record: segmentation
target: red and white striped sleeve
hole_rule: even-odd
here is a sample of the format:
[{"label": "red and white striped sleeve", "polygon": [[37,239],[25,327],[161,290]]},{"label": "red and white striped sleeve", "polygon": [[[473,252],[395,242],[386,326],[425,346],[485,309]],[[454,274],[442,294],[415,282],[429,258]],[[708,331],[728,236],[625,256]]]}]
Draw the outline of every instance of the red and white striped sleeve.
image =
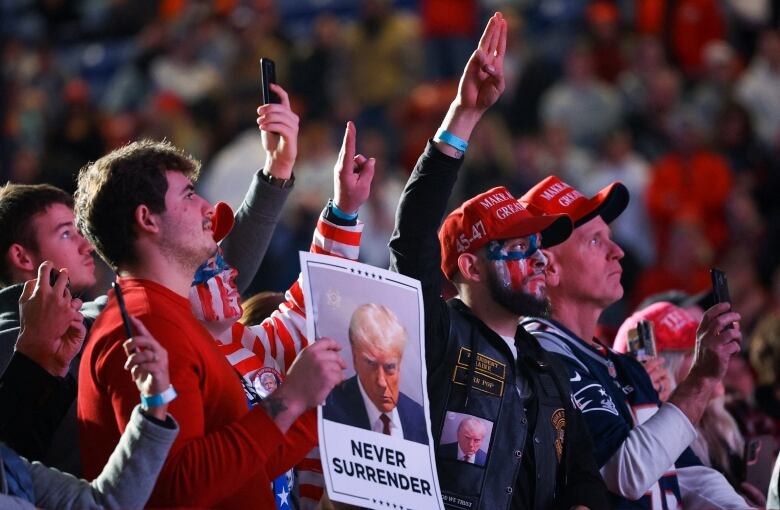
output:
[{"label": "red and white striped sleeve", "polygon": [[[305,308],[302,288],[302,274],[286,293],[286,299],[272,315],[258,326],[247,328],[247,332],[242,335],[242,342],[246,348],[252,350],[265,366],[277,366],[285,373],[297,355],[309,342],[305,335],[306,327]],[[316,228],[310,250],[314,253],[324,254],[354,260],[358,259],[363,224],[358,222],[355,226],[338,225],[329,221],[321,215]],[[307,510],[316,508],[324,493],[324,482],[322,465],[320,459],[319,450],[315,447],[297,466],[299,502],[301,510]]]},{"label": "red and white striped sleeve", "polygon": [[[287,291],[285,295],[286,300],[262,324],[246,328],[253,334],[243,335],[242,342],[246,348],[252,351],[268,366],[277,365],[285,373],[299,352],[309,344],[309,340],[305,336],[306,326],[305,309],[301,274],[298,279]],[[358,222],[355,226],[336,225],[321,216],[318,221],[310,249],[314,253],[324,254],[354,260],[358,259],[363,224]]]}]

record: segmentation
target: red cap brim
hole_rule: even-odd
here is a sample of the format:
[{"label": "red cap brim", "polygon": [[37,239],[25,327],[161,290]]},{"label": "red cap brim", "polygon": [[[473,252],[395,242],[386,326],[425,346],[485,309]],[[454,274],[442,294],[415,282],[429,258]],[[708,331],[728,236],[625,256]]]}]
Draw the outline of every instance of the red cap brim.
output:
[{"label": "red cap brim", "polygon": [[573,229],[573,225],[568,215],[564,214],[556,214],[554,215],[546,215],[524,218],[514,223],[508,228],[502,231],[495,233],[497,234],[493,240],[510,239],[527,236],[539,232],[542,234],[542,243],[543,247],[548,248],[561,243],[567,239],[571,234]]}]

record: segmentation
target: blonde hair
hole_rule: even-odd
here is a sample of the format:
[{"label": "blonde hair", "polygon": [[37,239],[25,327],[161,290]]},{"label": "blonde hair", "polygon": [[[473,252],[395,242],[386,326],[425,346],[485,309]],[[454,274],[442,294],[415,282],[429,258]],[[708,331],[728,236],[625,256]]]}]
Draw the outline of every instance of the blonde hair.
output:
[{"label": "blonde hair", "polygon": [[692,355],[692,352],[680,351],[666,350],[658,353],[658,356],[665,360],[665,366],[668,372],[671,385],[670,389],[674,390],[681,380],[687,376],[687,373],[683,374],[679,373],[687,356]]},{"label": "blonde hair", "polygon": [[741,459],[744,448],[744,438],[739,430],[738,424],[725,407],[725,396],[721,395],[710,400],[697,427],[698,437],[691,445],[691,447],[703,463],[721,472],[731,481],[737,479],[737,474],[731,470],[730,455],[738,455]]},{"label": "blonde hair", "polygon": [[350,343],[353,348],[360,346],[368,345],[386,352],[395,351],[401,356],[406,345],[407,335],[405,330],[394,313],[387,307],[373,303],[367,303],[358,307],[352,315],[349,326],[349,337]]}]

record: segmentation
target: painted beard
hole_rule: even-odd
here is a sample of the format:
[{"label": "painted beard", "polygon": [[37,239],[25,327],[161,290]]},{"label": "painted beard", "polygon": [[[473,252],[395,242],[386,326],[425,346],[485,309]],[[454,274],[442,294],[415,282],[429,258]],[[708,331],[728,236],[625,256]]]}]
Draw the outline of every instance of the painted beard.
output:
[{"label": "painted beard", "polygon": [[531,294],[512,286],[509,280],[500,277],[494,264],[490,264],[489,277],[487,281],[490,294],[494,301],[512,313],[519,316],[528,316],[545,318],[549,317],[551,305],[549,300],[546,296],[542,297],[537,297],[539,290],[536,290],[535,294]]}]

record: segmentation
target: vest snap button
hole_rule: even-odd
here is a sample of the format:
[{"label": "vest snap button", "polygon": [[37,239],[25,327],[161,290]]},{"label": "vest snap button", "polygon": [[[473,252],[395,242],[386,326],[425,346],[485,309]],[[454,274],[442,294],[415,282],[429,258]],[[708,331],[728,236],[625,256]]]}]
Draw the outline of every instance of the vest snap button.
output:
[{"label": "vest snap button", "polygon": [[534,441],[537,445],[538,444],[540,443],[540,439],[538,437],[534,437]]},{"label": "vest snap button", "polygon": [[527,418],[523,417],[521,420],[522,425],[523,424],[527,424]]},{"label": "vest snap button", "polygon": [[505,489],[507,494],[512,494],[513,490],[514,489],[510,486],[511,487],[506,487],[506,489]]},{"label": "vest snap button", "polygon": [[517,458],[521,458],[522,456],[522,451],[520,450],[515,450],[514,454]]}]

